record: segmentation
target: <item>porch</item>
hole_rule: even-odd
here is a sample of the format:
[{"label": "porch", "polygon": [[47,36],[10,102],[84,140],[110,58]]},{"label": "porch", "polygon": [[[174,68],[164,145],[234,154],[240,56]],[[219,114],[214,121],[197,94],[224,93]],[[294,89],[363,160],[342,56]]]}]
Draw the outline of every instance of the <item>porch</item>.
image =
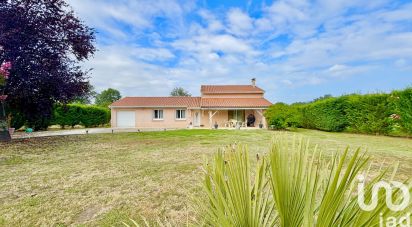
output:
[{"label": "porch", "polygon": [[262,128],[266,128],[267,126],[264,114],[265,109],[238,108],[234,109],[205,109],[199,110],[201,118],[200,121],[202,126],[210,128],[214,128],[216,123],[218,126],[218,128],[228,128],[226,129],[235,128],[249,128],[254,129],[259,128],[259,125],[262,124]]}]

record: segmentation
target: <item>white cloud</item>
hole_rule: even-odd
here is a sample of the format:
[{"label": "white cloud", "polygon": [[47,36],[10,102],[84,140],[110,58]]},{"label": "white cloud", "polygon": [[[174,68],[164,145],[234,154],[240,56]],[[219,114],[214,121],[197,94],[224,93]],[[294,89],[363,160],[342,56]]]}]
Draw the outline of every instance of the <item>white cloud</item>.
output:
[{"label": "white cloud", "polygon": [[223,52],[226,54],[230,54],[235,53],[245,55],[252,55],[256,53],[251,46],[246,42],[231,35],[226,34],[220,35],[206,34],[204,35],[200,35],[191,37],[187,39],[183,39],[175,41],[173,44],[174,47],[181,50],[186,52],[195,54],[200,53],[207,53],[219,51]]},{"label": "white cloud", "polygon": [[173,82],[166,68],[161,67],[135,60],[136,58],[136,53],[141,52],[141,49],[126,48],[121,46],[101,46],[95,57],[86,64],[86,67],[93,68],[91,81],[98,91],[100,91],[110,87],[118,89],[125,95],[132,96],[149,96],[151,92],[155,92],[161,95],[167,95],[167,91],[173,88]]},{"label": "white cloud", "polygon": [[230,32],[236,35],[245,36],[243,35],[248,35],[253,28],[253,22],[252,18],[249,17],[249,15],[243,12],[239,9],[235,8],[228,11],[227,17],[229,29]]}]

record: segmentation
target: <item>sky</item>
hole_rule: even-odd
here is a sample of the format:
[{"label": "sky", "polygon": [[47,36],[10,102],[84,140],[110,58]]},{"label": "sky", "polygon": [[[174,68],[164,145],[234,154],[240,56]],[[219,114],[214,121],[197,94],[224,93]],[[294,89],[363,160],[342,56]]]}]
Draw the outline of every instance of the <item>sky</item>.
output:
[{"label": "sky", "polygon": [[320,0],[316,1],[296,0],[263,1],[213,0],[186,1],[166,0],[68,0],[78,17],[97,32],[96,46],[98,50],[93,58],[83,63],[84,69],[92,68],[90,82],[99,92],[110,87],[119,90],[123,96],[168,96],[173,87],[183,87],[195,96],[200,95],[200,84],[250,84],[250,78],[256,78],[258,86],[266,91],[265,96],[269,101],[291,103],[311,100],[325,94],[338,95],[356,93],[386,92],[396,89],[402,89],[412,85],[412,2],[377,0],[370,1],[352,0]]}]

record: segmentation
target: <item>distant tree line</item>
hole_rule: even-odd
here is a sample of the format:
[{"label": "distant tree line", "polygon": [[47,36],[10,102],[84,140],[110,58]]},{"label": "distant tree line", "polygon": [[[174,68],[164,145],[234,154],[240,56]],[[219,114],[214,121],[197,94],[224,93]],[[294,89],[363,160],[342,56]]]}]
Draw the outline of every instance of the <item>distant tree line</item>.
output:
[{"label": "distant tree line", "polygon": [[170,96],[191,96],[191,94],[183,88],[181,87],[176,87],[170,92]]},{"label": "distant tree line", "polygon": [[282,103],[277,103],[273,105],[266,111],[265,115],[271,128],[280,129],[284,129],[290,127],[304,128],[335,132],[347,132],[401,136],[412,136],[412,88],[408,88],[400,91],[394,91],[388,94],[383,93],[362,95],[358,94],[345,95],[338,97],[334,97],[327,95],[308,103],[298,103],[289,105]]}]

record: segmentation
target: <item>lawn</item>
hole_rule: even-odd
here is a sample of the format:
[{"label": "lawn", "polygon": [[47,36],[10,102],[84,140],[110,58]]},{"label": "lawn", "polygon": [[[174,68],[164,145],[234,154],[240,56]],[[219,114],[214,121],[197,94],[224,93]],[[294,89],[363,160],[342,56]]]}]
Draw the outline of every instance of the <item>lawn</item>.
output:
[{"label": "lawn", "polygon": [[[88,135],[42,138],[34,138],[27,140],[18,140],[8,144],[0,144],[0,225],[14,226],[53,225],[117,226],[131,218],[138,220],[143,216],[150,220],[165,219],[176,225],[181,225],[196,217],[191,206],[192,198],[201,195],[202,164],[205,158],[210,157],[219,148],[236,142],[248,145],[253,156],[266,153],[271,139],[276,132],[261,130],[182,130],[178,131]],[[384,166],[393,166],[396,161],[400,163],[397,179],[403,180],[412,176],[412,139],[337,133],[331,133],[308,130],[299,130],[295,132],[281,133],[290,138],[294,136],[307,138],[314,144],[319,144],[327,156],[338,150],[340,151],[348,145],[353,148],[360,147],[367,148],[377,168],[382,161]]]}]

